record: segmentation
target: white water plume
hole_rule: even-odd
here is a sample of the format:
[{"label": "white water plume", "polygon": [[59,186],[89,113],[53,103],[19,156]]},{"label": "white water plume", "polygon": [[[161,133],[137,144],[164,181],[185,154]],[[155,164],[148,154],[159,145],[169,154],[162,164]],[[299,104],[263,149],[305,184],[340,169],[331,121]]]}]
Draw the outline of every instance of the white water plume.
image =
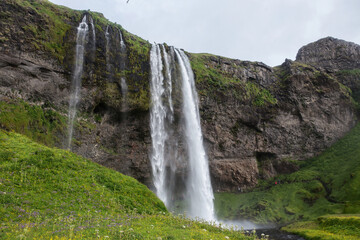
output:
[{"label": "white water plume", "polygon": [[214,205],[213,203],[214,197],[210,179],[209,169],[207,156],[203,144],[203,137],[200,122],[200,118],[198,106],[198,98],[194,81],[194,77],[189,60],[183,51],[176,49],[175,50],[181,72],[182,84],[183,106],[183,112],[185,120],[185,136],[187,147],[189,162],[189,174],[187,182],[187,194],[189,201],[189,214],[193,217],[199,217],[208,220],[215,220],[214,213]]},{"label": "white water plume", "polygon": [[163,103],[164,85],[163,67],[160,47],[157,45],[153,45],[151,49],[150,56],[151,78],[150,87],[151,93],[151,97],[152,105],[150,115],[150,123],[152,143],[151,160],[152,169],[153,175],[153,182],[156,189],[156,194],[165,203],[166,207],[168,203],[168,196],[166,190],[166,184],[165,180],[166,175],[165,160],[165,143],[168,137],[165,126],[165,122],[167,113],[166,109]]},{"label": "white water plume", "polygon": [[[157,195],[163,201],[167,207],[172,206],[179,187],[175,186],[176,176],[176,157],[170,155],[177,151],[177,144],[174,144],[172,131],[180,130],[174,127],[174,111],[172,95],[173,86],[172,81],[177,82],[177,85],[181,85],[182,101],[183,103],[182,114],[184,126],[179,128],[184,130],[183,137],[185,144],[186,156],[188,168],[188,178],[183,189],[186,189],[187,200],[189,207],[188,212],[191,217],[198,217],[210,221],[214,220],[213,193],[210,178],[207,156],[204,148],[203,143],[198,106],[198,99],[194,81],[194,76],[187,56],[180,50],[169,47],[170,54],[168,54],[166,48],[162,45],[153,45],[150,53],[151,81],[150,85],[152,105],[150,115],[150,123],[152,142],[151,160],[153,176],[153,180]],[[173,72],[176,67],[178,71]]]},{"label": "white water plume", "polygon": [[88,31],[87,17],[85,15],[82,20],[77,29],[76,49],[75,62],[75,67],[72,80],[71,90],[71,94],[69,103],[68,120],[68,137],[66,145],[66,149],[71,149],[71,145],[73,133],[73,129],[74,121],[76,117],[77,109],[80,99],[81,79],[83,71],[86,38]]}]

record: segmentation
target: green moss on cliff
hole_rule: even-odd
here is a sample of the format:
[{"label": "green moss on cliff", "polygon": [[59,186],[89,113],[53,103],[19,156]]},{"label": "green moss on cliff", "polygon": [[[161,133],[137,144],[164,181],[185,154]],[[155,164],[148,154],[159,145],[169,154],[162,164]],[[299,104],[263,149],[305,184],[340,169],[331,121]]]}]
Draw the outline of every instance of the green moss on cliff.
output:
[{"label": "green moss on cliff", "polygon": [[[115,51],[111,53],[110,59],[118,59],[119,62],[110,62],[114,67],[114,72],[111,81],[120,85],[121,78],[125,77],[128,87],[128,93],[126,97],[126,100],[131,109],[148,110],[150,101],[149,74],[150,69],[149,64],[151,44],[139,37],[130,33],[124,29],[119,24],[113,23],[106,19],[102,14],[91,12],[96,28],[97,39],[98,38],[104,37],[106,26],[110,25],[114,32],[110,37],[111,39],[110,44]],[[111,97],[106,97],[107,104],[115,109],[121,108],[120,102],[123,101],[125,96],[121,97],[121,89],[113,84],[111,88],[103,81],[107,81],[106,76],[108,74],[103,74],[106,70],[105,54],[104,50],[105,46],[98,46],[95,62],[97,63],[97,67],[95,71],[96,76],[94,77],[98,79],[97,84],[101,86],[105,92],[111,91]],[[126,45],[126,53],[120,53],[119,47],[120,43],[118,37],[118,31],[122,32],[123,39]],[[125,61],[124,65],[125,65],[124,69],[120,68],[120,61]]]},{"label": "green moss on cliff", "polygon": [[150,88],[149,84],[150,72],[150,54],[151,44],[135,35],[131,34],[125,30],[122,30],[124,40],[126,44],[127,52],[127,65],[126,78],[128,81],[128,86],[129,90],[128,97],[129,104],[139,109],[144,110],[148,110],[150,106]]},{"label": "green moss on cliff", "polygon": [[[249,101],[253,106],[260,107],[276,104],[277,102],[276,98],[272,95],[270,91],[262,87],[257,83],[248,81],[248,79],[240,79],[221,68],[220,64],[214,62],[219,61],[219,57],[208,54],[190,54],[191,65],[195,75],[199,94],[204,96],[215,97],[223,95],[233,97],[240,101]],[[228,67],[241,71],[246,68],[243,66],[235,64]],[[221,103],[221,97],[218,97],[218,98]]]},{"label": "green moss on cliff", "polygon": [[247,98],[252,100],[252,104],[259,107],[264,106],[271,104],[273,104],[272,105],[277,103],[277,100],[267,89],[259,87],[258,85],[252,82],[247,82],[245,86],[245,90],[246,96]]},{"label": "green moss on cliff", "polygon": [[[17,42],[25,42],[21,46],[22,51],[42,53],[48,53],[53,58],[59,61],[65,69],[72,70],[76,36],[76,28],[81,19],[85,11],[78,11],[56,5],[46,0],[38,0],[34,1],[26,0],[6,0],[4,6],[16,9],[13,13],[4,11],[2,14],[2,31],[0,31],[0,38],[10,46],[15,47]],[[89,12],[93,19],[95,24],[97,40],[95,59],[95,66],[85,66],[85,69],[90,68],[93,70],[91,77],[87,72],[84,75],[84,84],[96,84],[101,87],[103,81],[107,81],[106,66],[103,42],[105,26],[110,25],[114,31],[111,37],[113,45],[117,44],[118,38],[117,30],[121,30],[126,44],[127,50],[125,58],[126,64],[125,70],[119,68],[118,60],[120,53],[117,51],[111,52],[112,65],[114,66],[113,81],[120,82],[120,76],[126,78],[129,89],[128,100],[132,108],[146,110],[149,108],[149,86],[148,82],[149,74],[149,57],[151,45],[146,41],[124,30],[119,24],[113,23],[106,19],[101,13]],[[11,30],[11,26],[16,26],[18,29],[14,35]],[[91,58],[90,49],[86,54],[87,60]],[[109,102],[109,105],[117,106],[116,103]],[[114,45],[113,49],[118,49]]]},{"label": "green moss on cliff", "polygon": [[211,67],[208,63],[213,55],[207,54],[190,54],[190,59],[192,68],[196,77],[196,83],[205,86],[203,94],[208,94],[217,89],[220,90],[224,90],[232,85],[240,84],[242,80],[230,76],[225,72],[218,68]]},{"label": "green moss on cliff", "polygon": [[351,76],[353,76],[360,77],[360,69],[352,69],[348,70],[341,70],[337,72],[338,75]]},{"label": "green moss on cliff", "polygon": [[336,71],[336,76],[341,79],[343,79],[343,82],[347,82],[348,84],[352,85],[351,88],[353,89],[352,94],[353,99],[357,102],[358,106],[360,103],[360,81],[354,79],[359,79],[360,77],[360,69],[352,69],[350,70],[341,70],[337,72]]},{"label": "green moss on cliff", "polygon": [[60,144],[61,140],[61,135],[62,137],[67,124],[67,118],[49,108],[28,104],[21,100],[13,100],[9,101],[0,101],[0,127],[4,129],[11,130],[25,135],[36,141],[53,147],[56,144]]},{"label": "green moss on cliff", "polygon": [[24,31],[25,38],[26,37],[32,36],[31,43],[36,50],[42,50],[49,53],[62,63],[68,50],[72,48],[68,41],[66,41],[66,36],[73,26],[69,24],[73,18],[80,18],[82,13],[79,11],[75,11],[65,7],[55,5],[46,0],[31,1],[29,0],[6,0],[24,8],[26,12],[32,10],[32,14],[37,16],[26,19],[30,21],[24,22],[24,26],[20,26]]}]

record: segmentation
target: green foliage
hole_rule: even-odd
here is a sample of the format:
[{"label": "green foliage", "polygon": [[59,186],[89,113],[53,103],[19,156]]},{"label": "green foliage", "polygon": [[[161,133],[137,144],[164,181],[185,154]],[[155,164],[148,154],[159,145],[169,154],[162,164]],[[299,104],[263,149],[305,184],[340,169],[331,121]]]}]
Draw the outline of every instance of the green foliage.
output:
[{"label": "green foliage", "polygon": [[34,22],[30,21],[23,29],[32,33],[32,43],[36,50],[42,50],[48,52],[62,63],[69,48],[73,47],[67,42],[65,41],[67,33],[71,30],[71,25],[67,24],[73,18],[80,18],[82,12],[72,10],[68,8],[56,5],[46,0],[37,1],[21,0],[14,0],[18,5],[23,7],[27,9],[31,9],[35,11],[41,18],[41,27],[38,22]]},{"label": "green foliage", "polygon": [[199,94],[207,96],[207,95],[214,96],[218,91],[222,91],[229,90],[233,87],[235,92],[231,92],[240,99],[242,95],[236,91],[244,84],[240,80],[227,75],[225,72],[218,68],[215,68],[208,66],[209,58],[213,55],[207,54],[191,54],[190,56],[191,66],[194,72],[198,89]]},{"label": "green foliage", "polygon": [[[251,192],[241,194],[223,193],[219,193],[215,194],[215,204],[219,218],[249,218],[258,222],[271,222],[286,223],[300,220],[313,219],[325,214],[360,213],[360,123],[350,131],[350,133],[319,156],[308,160],[303,163],[300,170],[292,174],[279,176],[270,180],[261,182],[258,188]],[[279,183],[275,186],[275,180]]]},{"label": "green foliage", "polygon": [[254,239],[245,236],[237,231],[222,229],[205,222],[189,220],[181,216],[174,216],[168,213],[164,205],[151,191],[134,179],[99,165],[65,150],[50,148],[40,145],[21,135],[0,130],[0,239],[152,239],[228,239]]},{"label": "green foliage", "polygon": [[21,100],[14,100],[10,102],[4,101],[0,101],[0,127],[5,129],[14,131],[25,135],[38,142],[51,146],[58,144],[62,139],[58,136],[62,136],[65,130],[67,121],[66,118],[53,110],[49,108],[29,104]]},{"label": "green foliage", "polygon": [[360,77],[360,69],[353,69],[349,70],[341,70],[337,72],[338,75],[349,76],[353,76]]},{"label": "green foliage", "polygon": [[[128,92],[126,97],[128,105],[133,108],[141,110],[148,110],[150,101],[149,79],[149,61],[151,44],[137,36],[130,33],[117,24],[109,21],[100,13],[92,12],[91,14],[94,20],[96,27],[97,35],[103,35],[107,25],[111,26],[114,30],[116,29],[121,30],[126,46],[126,65],[125,69],[116,68],[114,75],[114,82],[120,83],[122,76],[126,79],[128,87]],[[119,90],[115,83],[113,84],[103,84],[101,83],[107,99],[106,100],[108,105],[117,108],[121,108],[121,103],[124,99],[121,95]],[[101,66],[105,66],[104,59],[99,58],[95,59],[97,63],[102,63]],[[101,75],[103,73],[104,69],[98,69],[97,75]],[[98,49],[98,51],[103,51],[102,49]],[[107,94],[109,91],[110,95]]]},{"label": "green foliage", "polygon": [[[198,91],[200,95],[215,97],[220,95],[231,95],[241,101],[249,101],[253,106],[262,107],[276,104],[277,100],[268,90],[253,82],[250,82],[245,79],[240,79],[221,69],[220,65],[212,66],[210,63],[212,58],[217,57],[209,54],[191,54],[190,57],[192,68],[196,77],[196,82],[198,86]],[[231,67],[235,69],[243,70],[243,66],[233,64]],[[218,100],[221,101],[221,96]]]},{"label": "green foliage", "polygon": [[272,105],[277,103],[277,99],[273,97],[269,91],[267,89],[261,88],[256,84],[252,82],[247,82],[245,88],[247,97],[251,99],[252,99],[252,104],[256,106],[263,106],[268,104],[272,104]]},{"label": "green foliage", "polygon": [[360,107],[359,108],[360,98],[360,81],[354,79],[357,79],[359,79],[360,75],[360,69],[352,69],[350,70],[341,70],[337,72],[336,71],[336,76],[341,79],[346,79],[344,80],[345,82],[350,81],[347,79],[353,79],[352,88],[353,90],[352,95],[353,99],[356,101],[355,105],[356,103],[358,110]]},{"label": "green foliage", "polygon": [[360,239],[360,215],[331,215],[327,216],[319,217],[316,221],[308,222],[303,222],[292,224],[281,229],[286,231],[294,233],[302,236],[310,240],[314,239],[335,240],[353,240]]},{"label": "green foliage", "polygon": [[130,33],[123,29],[122,28],[123,38],[126,43],[128,64],[128,69],[125,73],[126,79],[130,81],[128,81],[128,101],[130,105],[135,107],[141,110],[148,110],[150,106],[150,87],[148,79],[150,78],[149,72],[150,72],[149,61],[150,63],[150,54],[151,44],[137,36]]}]

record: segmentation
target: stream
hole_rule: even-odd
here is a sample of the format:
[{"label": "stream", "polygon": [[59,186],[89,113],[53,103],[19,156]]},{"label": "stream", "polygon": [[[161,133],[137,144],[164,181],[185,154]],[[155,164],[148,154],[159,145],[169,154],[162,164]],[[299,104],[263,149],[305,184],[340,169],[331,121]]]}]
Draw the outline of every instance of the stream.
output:
[{"label": "stream", "polygon": [[306,240],[306,239],[300,236],[283,231],[281,231],[279,226],[271,225],[259,225],[246,220],[231,220],[220,220],[219,222],[225,226],[227,226],[227,228],[244,229],[246,235],[253,235],[252,231],[255,229],[257,237],[261,239],[265,237],[266,235],[270,235],[269,236],[268,240]]},{"label": "stream", "polygon": [[261,234],[269,235],[269,240],[306,240],[303,237],[282,231],[278,228],[272,228],[268,229],[256,229],[256,233],[259,238],[261,239]]}]

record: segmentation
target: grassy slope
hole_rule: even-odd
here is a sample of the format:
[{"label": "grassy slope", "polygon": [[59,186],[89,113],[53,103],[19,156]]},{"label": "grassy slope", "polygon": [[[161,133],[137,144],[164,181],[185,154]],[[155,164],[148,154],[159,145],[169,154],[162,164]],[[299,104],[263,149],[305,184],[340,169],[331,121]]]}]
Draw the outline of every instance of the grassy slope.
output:
[{"label": "grassy slope", "polygon": [[[304,162],[300,170],[292,174],[280,176],[274,179],[261,183],[259,187],[252,192],[241,194],[222,193],[215,196],[215,202],[219,217],[230,218],[249,218],[259,222],[268,222],[285,223],[302,220],[310,220],[325,214],[360,213],[360,123],[351,132],[319,156]],[[275,186],[275,181],[281,182]]]},{"label": "grassy slope", "polygon": [[247,239],[238,232],[220,229],[210,225],[173,216],[167,212],[162,202],[147,188],[132,178],[101,166],[67,151],[45,147],[32,141],[21,135],[0,130],[0,238],[11,239],[18,237],[22,239],[42,239],[58,238],[68,239],[105,238],[142,239],[156,239],[160,237],[167,239],[223,239],[227,236],[233,239]]},{"label": "grassy slope", "polygon": [[284,228],[283,229],[287,231],[295,233],[304,237],[310,240],[315,239],[332,240],[360,240],[360,215],[334,215],[330,216],[319,217],[316,221],[310,222],[306,222],[296,223],[291,225]]},{"label": "grassy slope", "polygon": [[46,106],[41,106],[31,105],[21,100],[9,100],[0,102],[0,127],[4,129],[11,130],[23,134],[36,141],[48,146],[60,145],[66,128],[67,118],[54,111],[50,108],[46,108]]}]

